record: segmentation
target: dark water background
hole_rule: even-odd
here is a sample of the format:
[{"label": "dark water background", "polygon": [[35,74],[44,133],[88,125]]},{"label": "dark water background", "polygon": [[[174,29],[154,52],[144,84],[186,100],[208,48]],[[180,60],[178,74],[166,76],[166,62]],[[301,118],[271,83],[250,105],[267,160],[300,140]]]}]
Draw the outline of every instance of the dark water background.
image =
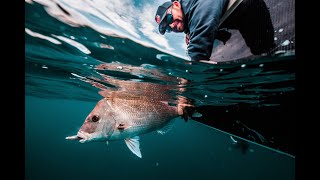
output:
[{"label": "dark water background", "polygon": [[[295,96],[295,55],[248,59],[211,65],[198,63],[191,64],[179,56],[164,52],[141,43],[149,41],[141,34],[139,44],[135,39],[103,34],[89,27],[75,27],[60,21],[49,15],[42,5],[25,3],[25,93],[25,167],[26,179],[143,179],[244,179],[248,180],[265,179],[295,179],[295,160],[294,151],[285,143],[292,143],[292,129],[281,129],[292,126],[290,114],[293,106],[291,101]],[[66,136],[75,134],[88,114],[102,97],[98,93],[102,88],[115,90],[130,90],[138,94],[141,87],[153,87],[155,92],[161,97],[161,88],[166,89],[172,103],[179,97],[184,97],[203,110],[206,121],[199,122],[191,120],[185,123],[180,117],[175,120],[174,128],[166,134],[161,135],[154,132],[141,136],[140,144],[143,158],[141,159],[133,155],[123,141],[113,141],[108,143],[94,143],[82,144],[65,140]],[[215,122],[240,121],[246,124],[246,120],[253,119],[257,120],[248,127],[267,138],[274,136],[275,146],[265,146],[258,143],[237,140],[243,144],[234,143],[227,132],[220,129],[236,133],[231,127],[231,123],[223,126],[219,124],[214,128],[204,124],[210,119]],[[110,25],[110,29],[119,34],[130,36],[124,29]],[[134,5],[141,8],[147,7],[135,0]],[[280,114],[274,109],[284,109],[285,113]],[[175,45],[178,52],[182,51]],[[91,19],[93,23],[100,22]]]}]

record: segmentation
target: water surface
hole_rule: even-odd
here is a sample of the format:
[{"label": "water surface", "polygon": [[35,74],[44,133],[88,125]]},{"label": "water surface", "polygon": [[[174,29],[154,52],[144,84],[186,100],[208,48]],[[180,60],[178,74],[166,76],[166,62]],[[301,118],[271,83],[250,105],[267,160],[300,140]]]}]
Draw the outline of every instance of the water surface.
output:
[{"label": "water surface", "polygon": [[[293,148],[293,119],[292,114],[295,107],[295,54],[281,56],[244,59],[213,65],[187,62],[182,53],[184,49],[178,42],[184,43],[183,36],[177,36],[176,43],[170,43],[171,51],[164,51],[159,44],[170,42],[159,38],[157,43],[133,27],[118,17],[128,17],[125,11],[114,11],[110,5],[100,7],[93,3],[91,9],[68,1],[26,1],[25,6],[25,149],[25,159],[26,179],[130,179],[193,179],[197,178],[224,179],[295,179],[295,152]],[[114,141],[107,143],[93,143],[83,144],[65,140],[66,136],[75,134],[88,114],[102,97],[99,93],[103,89],[128,92],[134,94],[165,98],[174,105],[182,98],[196,106],[203,114],[203,119],[190,119],[186,122],[181,118],[176,118],[173,129],[163,136],[155,132],[141,136],[141,150],[143,158],[141,159],[132,154],[123,141]],[[152,13],[152,3],[144,4],[138,1],[133,1],[129,9],[134,12]],[[66,7],[72,7],[79,15],[77,23],[58,13],[68,11]],[[80,25],[83,20],[87,19],[91,27]],[[243,127],[231,128],[234,122],[239,122]],[[257,134],[261,134],[265,141],[257,138]],[[61,8],[53,2],[59,2]]]}]

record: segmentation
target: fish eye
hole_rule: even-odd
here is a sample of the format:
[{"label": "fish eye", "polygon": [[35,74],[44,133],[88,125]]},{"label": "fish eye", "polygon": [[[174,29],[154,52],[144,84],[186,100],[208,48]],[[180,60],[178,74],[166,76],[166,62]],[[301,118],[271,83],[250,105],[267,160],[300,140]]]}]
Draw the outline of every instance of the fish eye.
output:
[{"label": "fish eye", "polygon": [[95,122],[99,121],[100,117],[99,119],[99,116],[95,115],[93,115],[91,119],[92,119],[93,122]]}]

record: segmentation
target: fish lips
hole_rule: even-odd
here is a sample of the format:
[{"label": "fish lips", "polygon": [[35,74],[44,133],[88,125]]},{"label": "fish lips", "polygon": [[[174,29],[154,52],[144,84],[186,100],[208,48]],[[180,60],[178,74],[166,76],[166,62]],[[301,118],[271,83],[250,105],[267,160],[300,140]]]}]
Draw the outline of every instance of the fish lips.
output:
[{"label": "fish lips", "polygon": [[88,133],[81,131],[80,131],[76,134],[78,135],[69,136],[65,138],[68,140],[79,140],[79,142],[83,143],[88,141],[89,139],[90,141],[90,135]]},{"label": "fish lips", "polygon": [[79,140],[80,143],[83,143],[87,141],[88,139],[88,134],[84,132],[80,131],[77,133],[77,136]]}]

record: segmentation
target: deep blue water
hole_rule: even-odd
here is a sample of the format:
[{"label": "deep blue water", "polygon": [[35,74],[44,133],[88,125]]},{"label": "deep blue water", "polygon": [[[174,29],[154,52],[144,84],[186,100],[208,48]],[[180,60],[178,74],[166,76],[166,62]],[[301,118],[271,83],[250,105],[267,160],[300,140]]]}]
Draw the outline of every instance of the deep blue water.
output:
[{"label": "deep blue water", "polygon": [[93,143],[83,144],[65,140],[65,136],[74,134],[95,103],[75,100],[48,99],[26,96],[26,179],[142,179],[244,179],[249,180],[261,179],[265,180],[276,179],[295,179],[295,159],[257,145],[250,144],[248,153],[244,154],[234,146],[229,135],[192,121],[186,123],[182,120],[177,120],[173,129],[163,136],[155,132],[141,136],[141,151],[143,156],[141,159],[132,154],[123,141],[113,141],[108,144],[102,143]]},{"label": "deep blue water", "polygon": [[[198,63],[191,64],[183,58],[184,51],[180,44],[184,42],[183,37],[179,35],[173,41],[171,51],[162,51],[161,46],[153,41],[146,31],[132,31],[130,24],[125,24],[125,19],[140,28],[149,29],[141,25],[138,20],[130,19],[125,10],[129,11],[149,13],[153,3],[141,3],[145,1],[121,1],[131,8],[114,10],[113,7],[122,7],[118,4],[102,6],[83,6],[66,1],[39,1],[32,4],[25,2],[25,93],[25,157],[26,179],[139,179],[241,179],[250,180],[263,179],[270,180],[295,179],[295,153],[288,153],[286,143],[293,141],[291,137],[292,129],[280,129],[289,126],[292,117],[288,116],[292,109],[285,107],[292,103],[287,100],[295,97],[295,55],[245,59],[213,65]],[[232,113],[232,107],[239,107],[242,113],[245,107],[261,112],[277,112],[272,109],[285,109],[286,112],[281,114],[281,121],[277,121],[278,114],[266,121],[262,115],[249,112],[232,120],[246,122],[245,119],[257,119],[256,123],[251,123],[250,128],[261,126],[268,122],[277,123],[270,125],[275,131],[260,131],[253,129],[265,137],[274,136],[274,146],[267,146],[251,141],[244,141],[247,148],[244,152],[232,141],[226,127],[220,126],[213,127],[191,120],[186,122],[180,118],[176,119],[172,130],[163,135],[153,132],[141,136],[140,145],[143,158],[139,158],[132,154],[123,141],[114,141],[107,143],[89,143],[85,144],[65,140],[65,136],[74,135],[92,109],[102,97],[98,92],[103,89],[128,92],[139,95],[163,98],[174,104],[179,97],[184,97],[198,107],[211,107],[212,114],[203,115],[215,121],[222,121],[227,113]],[[61,20],[61,9],[54,2],[58,2],[73,15],[71,19]],[[91,26],[80,26],[85,22]],[[106,10],[104,16],[99,10]],[[223,113],[218,114],[218,110],[223,109]],[[282,134],[272,133],[286,131]],[[283,147],[277,145],[278,140]],[[96,27],[105,27],[103,30]],[[236,116],[227,116],[231,119]]]}]

